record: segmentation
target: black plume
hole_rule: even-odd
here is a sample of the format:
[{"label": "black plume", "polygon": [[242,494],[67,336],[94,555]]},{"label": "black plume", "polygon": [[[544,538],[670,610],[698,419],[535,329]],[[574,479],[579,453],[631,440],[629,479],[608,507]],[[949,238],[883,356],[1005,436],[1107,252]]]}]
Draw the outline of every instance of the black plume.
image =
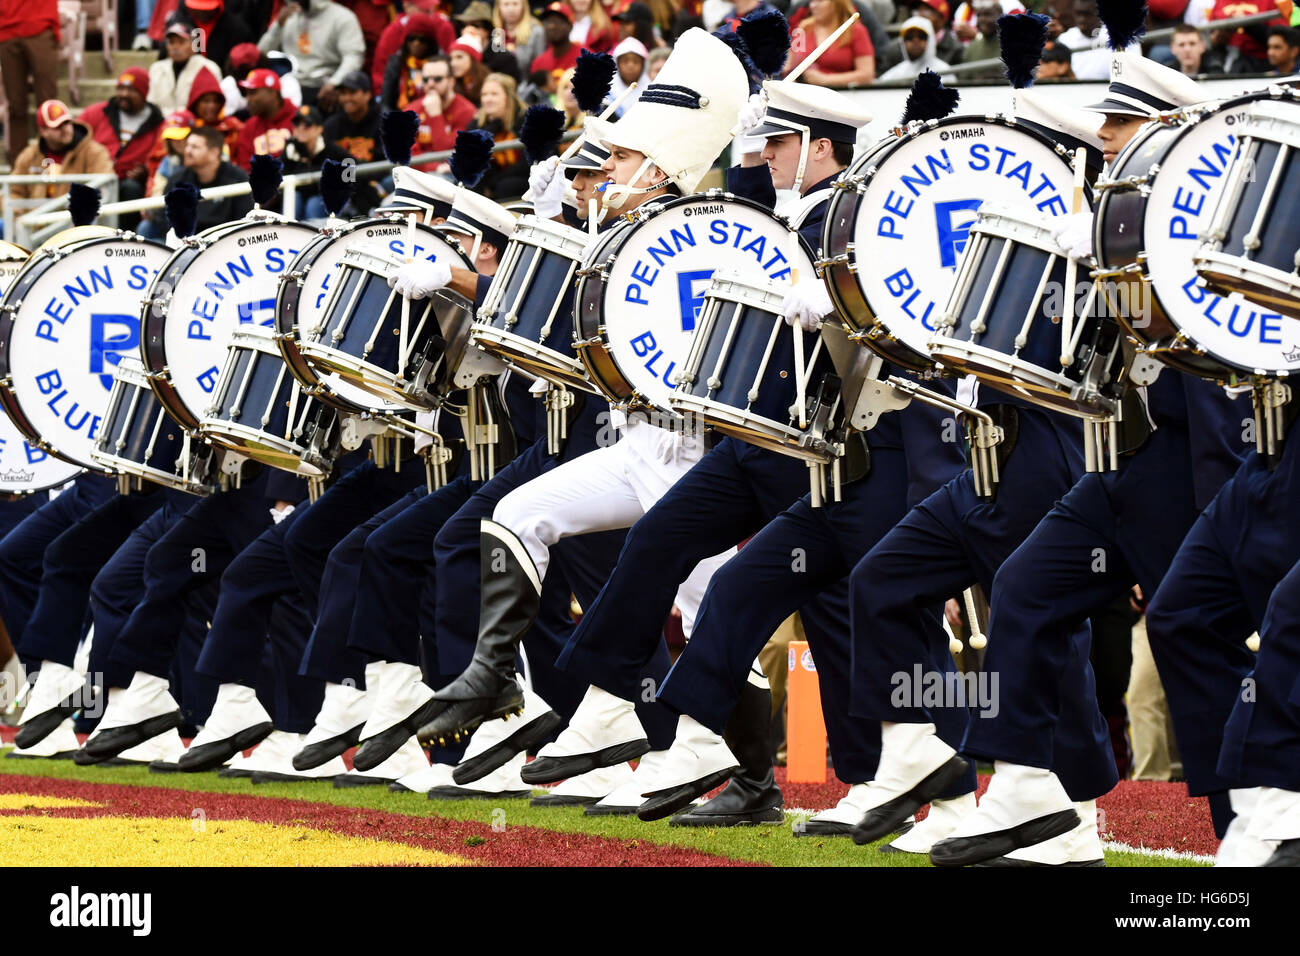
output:
[{"label": "black plume", "polygon": [[177,238],[185,238],[195,233],[197,226],[197,212],[200,195],[197,187],[191,183],[181,183],[170,188],[163,197],[167,219]]},{"label": "black plume", "polygon": [[1122,51],[1145,33],[1148,5],[1144,0],[1098,0],[1097,5],[1098,14],[1108,33],[1108,42],[1111,50]]},{"label": "black plume", "polygon": [[280,188],[282,177],[282,162],[277,158],[264,153],[252,156],[250,167],[249,180],[254,201],[259,207],[266,208],[273,202]]},{"label": "black plume", "polygon": [[752,61],[764,77],[779,74],[783,68],[791,46],[789,28],[786,18],[776,9],[769,7],[761,7],[741,19],[736,29],[744,42]]},{"label": "black plume", "polygon": [[610,53],[595,53],[584,49],[579,53],[572,80],[573,92],[580,109],[587,113],[594,113],[600,110],[602,104],[609,93],[616,70],[616,63]]},{"label": "black plume", "polygon": [[320,194],[325,207],[331,215],[337,217],[350,198],[355,188],[355,172],[351,178],[345,178],[344,173],[347,164],[338,160],[326,159],[322,166],[320,184]]},{"label": "black plume", "polygon": [[93,224],[97,218],[101,204],[101,197],[98,190],[84,184],[74,183],[70,187],[68,204],[74,226],[84,226]]},{"label": "black plume", "polygon": [[491,133],[481,129],[458,131],[453,154],[448,162],[454,179],[465,187],[472,189],[481,181],[489,166],[494,142]]},{"label": "black plume", "polygon": [[941,119],[951,114],[957,107],[960,97],[958,90],[945,88],[939,76],[935,71],[927,70],[918,75],[908,96],[901,122],[903,126],[911,122]]},{"label": "black plume", "polygon": [[531,165],[558,154],[558,145],[564,132],[565,116],[562,111],[546,105],[538,104],[528,108],[524,115],[519,132],[519,138],[523,144],[527,162]]},{"label": "black plume", "polygon": [[731,48],[732,53],[736,56],[745,72],[749,82],[749,90],[751,94],[759,91],[762,75],[751,56],[745,41],[738,33],[731,31],[717,32],[712,34]]},{"label": "black plume", "polygon": [[380,119],[381,137],[387,159],[397,165],[409,165],[419,128],[419,117],[412,111],[407,110],[401,111],[391,110],[384,113]]},{"label": "black plume", "polygon": [[1034,72],[1039,64],[1047,40],[1049,17],[1038,14],[1002,15],[997,21],[1000,46],[1000,56],[1005,68],[1005,75],[1015,89],[1027,89],[1034,81]]}]

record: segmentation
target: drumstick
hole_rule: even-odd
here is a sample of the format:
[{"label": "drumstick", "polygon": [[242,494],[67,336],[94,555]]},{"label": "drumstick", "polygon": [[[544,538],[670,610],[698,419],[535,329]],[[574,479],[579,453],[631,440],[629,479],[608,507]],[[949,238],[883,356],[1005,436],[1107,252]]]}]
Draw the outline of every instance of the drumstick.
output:
[{"label": "drumstick", "polygon": [[[396,372],[400,375],[405,367],[405,359],[410,312],[410,298],[403,295],[402,302],[399,335],[399,348]],[[416,237],[416,216],[408,213],[406,243],[407,255],[405,260],[408,264],[413,261]]]},{"label": "drumstick", "polygon": [[[1073,325],[1075,317],[1075,286],[1077,275],[1077,260],[1071,256],[1067,256],[1064,304],[1061,329],[1062,352],[1060,356],[1060,363],[1064,368],[1073,364],[1073,353],[1068,351],[1073,338]],[[1082,146],[1075,151],[1072,161],[1074,169],[1074,186],[1072,196],[1071,214],[1077,215],[1083,208],[1086,159],[1086,151]]]},{"label": "drumstick", "polygon": [[962,592],[967,613],[971,635],[968,641],[971,647],[978,650],[984,648],[987,644],[987,638],[981,631],[975,602],[973,589],[966,589]]},{"label": "drumstick", "polygon": [[[601,121],[607,119],[627,98],[637,87],[639,83],[633,82],[616,98],[610,104],[598,117]],[[575,139],[561,156],[561,162],[570,158],[581,146],[585,141],[586,135],[585,131]]]}]

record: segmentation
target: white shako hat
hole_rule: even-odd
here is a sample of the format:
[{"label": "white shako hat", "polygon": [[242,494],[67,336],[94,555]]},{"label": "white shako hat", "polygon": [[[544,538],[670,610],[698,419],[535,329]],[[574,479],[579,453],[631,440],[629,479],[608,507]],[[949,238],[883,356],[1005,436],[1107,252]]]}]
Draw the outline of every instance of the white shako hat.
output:
[{"label": "white shako hat", "polygon": [[1204,102],[1208,97],[1196,81],[1176,70],[1162,65],[1143,56],[1137,46],[1111,54],[1110,85],[1105,99],[1085,108],[1096,113],[1152,118],[1159,114]]},{"label": "white shako hat", "polygon": [[393,169],[394,190],[380,207],[381,211],[408,209],[414,208],[422,211],[422,220],[427,224],[434,218],[444,219],[450,214],[456,195],[456,186],[446,179],[416,170],[408,166],[398,166]]},{"label": "white shako hat", "polygon": [[[749,82],[745,69],[727,44],[702,29],[692,28],[681,35],[660,72],[618,122],[611,125],[603,144],[638,151],[667,175],[683,194],[690,194],[731,139],[731,129],[749,94]],[[625,200],[616,197],[647,190],[638,175],[627,187],[607,187],[605,204],[617,209]]]},{"label": "white shako hat", "polygon": [[1018,122],[1060,144],[1072,154],[1081,146],[1086,150],[1090,178],[1095,179],[1104,165],[1103,145],[1098,135],[1102,120],[1095,112],[1065,105],[1043,89],[1017,89],[1013,95],[1013,113]]},{"label": "white shako hat", "polygon": [[601,142],[609,134],[612,124],[594,115],[588,115],[584,122],[584,139],[580,148],[571,156],[561,162],[561,168],[566,178],[571,180],[579,170],[599,170],[609,158],[610,152]]},{"label": "white shako hat", "polygon": [[461,186],[457,186],[451,211],[443,226],[448,231],[470,235],[474,238],[472,249],[466,250],[471,260],[475,260],[481,241],[485,240],[496,246],[499,252],[504,251],[505,245],[514,229],[515,217],[505,207],[490,199]]},{"label": "white shako hat", "polygon": [[763,84],[767,107],[760,126],[747,135],[765,138],[797,133],[801,136],[801,152],[793,187],[795,191],[801,191],[811,140],[825,138],[837,143],[855,144],[859,130],[872,121],[872,115],[843,94],[824,87],[768,79]]}]

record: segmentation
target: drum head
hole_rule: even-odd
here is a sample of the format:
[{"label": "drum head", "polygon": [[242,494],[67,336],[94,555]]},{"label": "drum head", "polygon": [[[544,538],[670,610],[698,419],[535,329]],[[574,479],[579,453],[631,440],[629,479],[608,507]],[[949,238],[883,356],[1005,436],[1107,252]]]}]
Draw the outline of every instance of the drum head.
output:
[{"label": "drum head", "polygon": [[197,248],[185,246],[172,255],[150,289],[143,350],[146,366],[155,374],[166,370],[174,394],[159,393],[172,413],[192,426],[199,421],[210,406],[220,371],[224,365],[229,337],[237,327],[250,325],[273,326],[280,277],[317,230],[294,222],[250,219],[215,227],[199,235]]},{"label": "drum head", "polygon": [[[599,314],[603,351],[616,367],[612,375],[583,350],[583,359],[597,384],[615,401],[632,401],[668,410],[678,371],[685,366],[700,310],[714,271],[727,269],[755,279],[782,282],[815,275],[811,252],[798,233],[758,204],[715,193],[679,198],[651,208],[592,251],[605,268]],[[591,300],[584,293],[579,305],[579,339],[588,338]],[[599,264],[590,257],[583,267]]]},{"label": "drum head", "polygon": [[837,189],[826,217],[822,248],[828,257],[845,254],[868,315],[848,316],[857,328],[877,327],[916,355],[913,366],[929,366],[927,346],[950,294],[972,222],[984,202],[991,201],[1049,218],[1069,213],[1074,177],[1064,150],[1011,119],[957,116],[915,129],[862,157],[841,176],[841,183],[852,188]]},{"label": "drum head", "polygon": [[169,256],[166,246],[122,233],[36,253],[6,292],[0,322],[0,374],[8,383],[0,386],[0,396],[19,430],[32,442],[81,467],[102,471],[90,456],[113,388],[113,371],[121,356],[135,354],[139,347],[139,307],[149,285]]},{"label": "drum head", "polygon": [[25,494],[45,491],[59,486],[81,474],[83,469],[79,466],[50,454],[30,444],[7,415],[0,415],[0,494]]},{"label": "drum head", "polygon": [[[1208,230],[1236,145],[1235,130],[1248,114],[1250,104],[1269,97],[1268,93],[1232,100],[1184,126],[1158,159],[1159,166],[1150,185],[1143,224],[1143,246],[1151,288],[1172,323],[1192,344],[1240,373],[1285,374],[1300,371],[1300,324],[1264,306],[1256,305],[1239,294],[1220,296],[1205,290],[1192,261],[1201,234]],[[1150,162],[1155,157],[1143,154],[1165,145],[1156,137],[1145,137],[1142,143],[1136,142],[1116,160],[1116,178],[1122,177],[1125,164]]]}]

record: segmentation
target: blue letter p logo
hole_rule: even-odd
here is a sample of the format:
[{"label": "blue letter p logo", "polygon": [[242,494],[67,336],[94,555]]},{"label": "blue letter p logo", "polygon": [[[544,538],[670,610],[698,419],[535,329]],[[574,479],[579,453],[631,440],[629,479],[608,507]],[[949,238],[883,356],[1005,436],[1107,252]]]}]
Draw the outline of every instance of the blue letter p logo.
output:
[{"label": "blue letter p logo", "polygon": [[101,383],[105,389],[111,391],[113,382],[113,368],[119,363],[121,355],[133,353],[139,346],[139,321],[137,316],[126,314],[92,314],[90,336],[90,373],[99,375]]},{"label": "blue letter p logo", "polygon": [[959,257],[965,246],[975,215],[958,216],[959,224],[954,225],[954,215],[968,212],[973,214],[981,207],[982,200],[973,199],[935,203],[936,227],[942,268],[955,268]]}]

